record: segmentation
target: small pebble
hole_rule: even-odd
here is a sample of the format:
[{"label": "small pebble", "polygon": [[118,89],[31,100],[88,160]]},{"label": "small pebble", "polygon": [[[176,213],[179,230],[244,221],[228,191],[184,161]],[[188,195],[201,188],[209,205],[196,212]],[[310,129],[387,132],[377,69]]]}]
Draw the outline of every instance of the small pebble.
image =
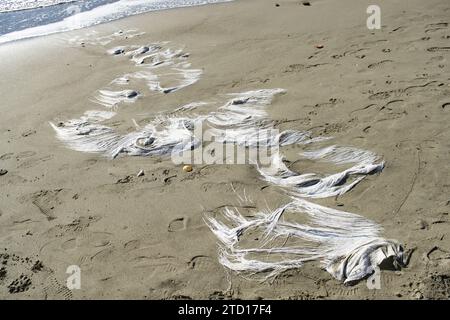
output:
[{"label": "small pebble", "polygon": [[318,44],[314,46],[318,49],[320,49],[324,48],[324,45],[320,44]]},{"label": "small pebble", "polygon": [[193,169],[194,168],[190,165],[186,165],[183,167],[183,171],[186,172],[191,172]]},{"label": "small pebble", "polygon": [[124,50],[121,48],[119,48],[117,49],[112,52],[114,56],[115,55],[119,55],[124,53]]},{"label": "small pebble", "polygon": [[133,98],[139,95],[140,94],[136,91],[130,91],[126,93],[126,97],[131,99],[132,98]]},{"label": "small pebble", "polygon": [[6,175],[8,172],[8,171],[4,169],[0,169],[0,176]]},{"label": "small pebble", "polygon": [[305,6],[311,6],[311,3],[308,1],[302,1],[302,4]]},{"label": "small pebble", "polygon": [[417,227],[421,230],[427,229],[428,227],[428,223],[425,221],[421,219],[420,219],[417,221],[416,222]]}]

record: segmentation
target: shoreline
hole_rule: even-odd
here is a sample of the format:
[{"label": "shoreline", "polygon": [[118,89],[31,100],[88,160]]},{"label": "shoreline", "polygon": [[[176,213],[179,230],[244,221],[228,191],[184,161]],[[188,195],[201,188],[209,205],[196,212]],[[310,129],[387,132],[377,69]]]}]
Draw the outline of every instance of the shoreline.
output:
[{"label": "shoreline", "polygon": [[[12,42],[42,37],[90,28],[104,24],[121,20],[130,17],[137,16],[148,13],[177,9],[184,9],[192,7],[197,7],[231,2],[234,0],[205,0],[208,1],[220,1],[215,3],[188,4],[169,8],[149,9],[145,12],[137,12],[118,18],[116,17],[106,21],[99,21],[100,18],[105,18],[105,15],[96,16],[96,20],[87,26],[89,19],[93,19],[92,15],[94,11],[100,11],[105,10],[105,6],[111,7],[116,4],[116,2],[104,4],[86,11],[82,11],[77,14],[69,16],[59,21],[11,32],[6,34],[0,35],[0,45]],[[79,15],[87,16],[84,21],[80,21]],[[57,5],[66,5],[72,2],[59,4]],[[72,23],[73,27],[66,27]],[[78,24],[83,24],[83,26],[79,28]],[[35,30],[42,30],[40,33]],[[120,13],[119,9],[116,14]],[[54,29],[53,32],[49,30]]]},{"label": "shoreline", "polygon": [[[0,168],[8,171],[0,180],[0,186],[5,191],[0,197],[0,238],[8,254],[30,259],[34,263],[18,262],[8,264],[6,279],[0,283],[0,296],[5,299],[47,298],[52,299],[114,298],[173,299],[177,297],[243,299],[428,299],[446,298],[445,283],[438,278],[447,274],[448,260],[440,254],[448,250],[445,237],[449,230],[445,169],[450,132],[446,128],[449,80],[445,73],[448,68],[448,54],[444,49],[431,52],[428,48],[445,48],[449,29],[445,20],[447,9],[443,1],[435,0],[429,6],[414,0],[404,9],[398,3],[381,2],[384,14],[381,30],[369,31],[365,25],[367,2],[348,0],[337,4],[332,1],[314,1],[309,8],[294,1],[266,2],[243,0],[229,3],[151,12],[76,31],[0,45],[2,77],[0,87],[3,98],[0,109],[4,116],[0,120]],[[143,94],[131,104],[119,105],[116,116],[105,123],[117,131],[129,133],[136,129],[131,118],[142,128],[149,124],[154,114],[172,111],[190,102],[211,102],[211,110],[226,103],[226,94],[281,87],[287,91],[267,105],[267,112],[279,130],[310,131],[314,137],[334,137],[327,145],[350,146],[374,152],[387,163],[381,173],[368,176],[351,190],[341,196],[314,200],[316,204],[347,212],[355,212],[381,226],[386,239],[397,239],[411,255],[407,268],[395,271],[381,270],[381,290],[369,290],[364,280],[348,288],[314,262],[283,273],[271,283],[246,280],[224,269],[218,261],[217,240],[203,220],[205,212],[219,215],[222,206],[242,206],[235,195],[245,191],[257,210],[274,209],[286,204],[287,198],[278,188],[262,181],[256,169],[249,165],[193,166],[193,173],[187,173],[165,157],[139,157],[121,156],[112,160],[97,154],[78,152],[65,147],[48,123],[77,118],[87,111],[102,109],[94,103],[99,90],[111,90],[111,81],[119,76],[142,70],[127,57],[106,54],[111,48],[141,46],[166,41],[168,48],[188,53],[189,68],[202,70],[198,81],[169,94],[148,90],[147,83],[131,80],[129,88]],[[64,287],[68,265],[79,265],[82,271],[82,289],[71,291]],[[300,161],[289,168],[298,172],[336,172],[325,164]],[[21,273],[26,273],[33,285],[12,295],[7,286]],[[119,30],[132,30],[145,35],[108,37]],[[286,151],[290,161],[303,148],[289,147]],[[39,272],[30,271],[36,260],[44,264]],[[251,215],[251,209],[241,207],[244,213]],[[105,37],[106,44],[99,44],[100,37]],[[167,77],[168,86],[176,80]]]}]

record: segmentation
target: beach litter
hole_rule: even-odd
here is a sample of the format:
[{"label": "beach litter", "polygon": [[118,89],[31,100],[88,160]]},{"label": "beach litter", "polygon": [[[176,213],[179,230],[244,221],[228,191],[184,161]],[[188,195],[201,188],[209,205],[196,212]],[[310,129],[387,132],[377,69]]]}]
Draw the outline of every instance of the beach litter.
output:
[{"label": "beach litter", "polygon": [[139,177],[146,175],[145,174],[144,170],[140,170],[136,176]]}]

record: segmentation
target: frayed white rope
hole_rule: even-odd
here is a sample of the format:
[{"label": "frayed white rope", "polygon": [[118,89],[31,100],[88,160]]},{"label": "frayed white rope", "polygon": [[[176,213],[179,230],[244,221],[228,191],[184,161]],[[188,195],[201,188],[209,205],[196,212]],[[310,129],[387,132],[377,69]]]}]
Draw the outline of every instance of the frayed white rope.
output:
[{"label": "frayed white rope", "polygon": [[[225,208],[224,213],[225,222],[221,222],[216,218],[209,216],[205,216],[206,223],[220,241],[219,254],[219,260],[224,266],[245,276],[259,277],[265,280],[289,269],[297,268],[307,261],[319,260],[326,270],[338,279],[348,283],[358,280],[372,273],[375,267],[388,258],[392,258],[401,265],[405,263],[402,247],[394,241],[386,240],[380,237],[381,228],[376,224],[358,215],[324,207],[299,198],[293,198],[292,202],[269,213],[259,212],[251,218],[245,218],[235,209]],[[302,243],[295,246],[265,246],[279,238],[292,238]],[[240,240],[251,232],[253,238],[260,233],[259,246],[243,247]],[[308,224],[302,224],[284,219],[285,212],[290,212],[296,216],[307,217]],[[274,255],[276,259],[268,259]]]},{"label": "frayed white rope", "polygon": [[[272,156],[271,165],[267,167],[256,166],[259,172],[265,180],[276,185],[287,187],[291,187],[299,196],[314,198],[325,198],[344,194],[357,184],[368,174],[381,171],[384,166],[384,162],[374,163],[368,161],[364,161],[355,165],[350,168],[338,173],[322,177],[314,173],[310,173],[298,174],[288,169],[284,163],[282,155],[278,153]],[[345,159],[349,162],[357,162],[357,159],[353,160]]]}]

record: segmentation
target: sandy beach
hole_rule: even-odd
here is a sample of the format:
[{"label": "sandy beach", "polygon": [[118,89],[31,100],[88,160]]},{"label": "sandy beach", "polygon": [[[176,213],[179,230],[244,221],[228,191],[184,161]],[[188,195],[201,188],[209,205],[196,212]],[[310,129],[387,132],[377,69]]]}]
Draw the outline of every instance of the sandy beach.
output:
[{"label": "sandy beach", "polygon": [[[450,18],[450,4],[445,0],[376,1],[381,8],[381,30],[370,30],[366,27],[368,0],[316,0],[305,6],[301,1],[240,0],[232,2],[146,13],[93,27],[0,45],[0,292],[0,299],[448,299],[450,295],[450,175]],[[264,107],[275,129],[307,131],[311,137],[328,138],[320,146],[348,146],[376,153],[380,170],[373,170],[345,193],[310,200],[317,205],[357,214],[381,226],[381,237],[398,241],[404,249],[406,266],[399,268],[381,268],[380,289],[370,289],[364,279],[346,286],[314,260],[263,281],[240,275],[219,263],[218,240],[205,216],[218,217],[226,206],[236,207],[250,216],[258,210],[274,210],[286,204],[289,196],[267,180],[252,164],[193,164],[191,173],[165,155],[132,156],[141,149],[102,149],[103,153],[82,152],[57,135],[58,129],[69,128],[67,120],[78,119],[91,110],[113,111],[115,115],[102,113],[102,124],[124,134],[143,128],[161,114],[188,114],[176,109],[194,102],[208,102],[196,108],[201,115],[216,112],[231,98],[228,94],[282,88]],[[162,82],[155,82],[135,60],[154,48],[178,64],[161,76]],[[289,170],[333,174],[339,167],[313,161],[298,161],[293,155],[312,146],[285,146]],[[68,290],[66,268],[75,265],[81,269],[81,289]],[[121,80],[128,91],[118,96],[111,96],[111,91]],[[120,79],[120,75],[141,74],[133,79]],[[183,81],[172,84],[181,74]]]}]

